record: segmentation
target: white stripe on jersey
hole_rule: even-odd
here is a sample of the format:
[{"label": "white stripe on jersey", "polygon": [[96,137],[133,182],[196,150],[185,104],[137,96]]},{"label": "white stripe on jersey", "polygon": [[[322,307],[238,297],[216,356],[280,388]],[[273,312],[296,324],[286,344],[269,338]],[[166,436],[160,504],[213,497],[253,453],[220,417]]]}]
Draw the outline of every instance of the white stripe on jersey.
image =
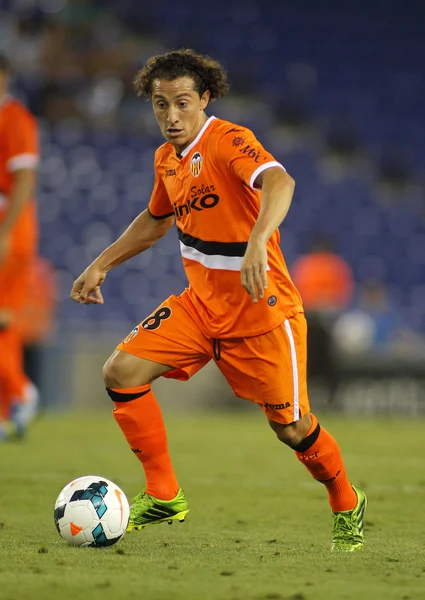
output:
[{"label": "white stripe on jersey", "polygon": [[205,267],[211,269],[240,271],[242,265],[243,257],[231,257],[220,255],[208,255],[203,253],[192,247],[186,245],[180,242],[180,248],[182,256],[187,259],[201,263]]},{"label": "white stripe on jersey", "polygon": [[[192,247],[187,246],[180,241],[180,248],[183,259],[184,258],[195,261],[210,269],[236,271],[240,271],[242,265],[243,257],[232,257],[221,255],[208,255],[203,253]],[[267,265],[267,271],[271,270],[270,269],[269,265]]]}]

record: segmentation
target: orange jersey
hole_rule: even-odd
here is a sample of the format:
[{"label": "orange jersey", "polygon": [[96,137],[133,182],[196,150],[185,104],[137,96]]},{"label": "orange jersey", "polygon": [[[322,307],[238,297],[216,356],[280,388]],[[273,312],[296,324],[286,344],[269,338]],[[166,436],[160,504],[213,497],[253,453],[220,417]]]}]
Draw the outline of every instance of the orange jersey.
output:
[{"label": "orange jersey", "polygon": [[148,210],[155,219],[175,215],[182,257],[189,284],[188,296],[194,312],[204,330],[212,337],[230,338],[256,336],[271,330],[288,318],[303,310],[301,299],[290,277],[279,246],[280,236],[277,229],[268,242],[268,286],[264,298],[254,303],[241,284],[240,274],[242,262],[250,235],[259,214],[261,194],[255,183],[257,178],[265,169],[277,166],[283,168],[263,147],[249,129],[210,116],[194,141],[179,156],[170,142],[163,144],[155,153],[155,183]]},{"label": "orange jersey", "polygon": [[[23,105],[12,97],[6,97],[0,104],[0,222],[2,221],[8,208],[9,196],[12,188],[14,172],[24,168],[36,168],[39,158],[36,121]],[[12,229],[12,244],[11,251],[19,253],[33,251],[36,245],[37,231],[35,203],[32,201],[27,203]]]}]

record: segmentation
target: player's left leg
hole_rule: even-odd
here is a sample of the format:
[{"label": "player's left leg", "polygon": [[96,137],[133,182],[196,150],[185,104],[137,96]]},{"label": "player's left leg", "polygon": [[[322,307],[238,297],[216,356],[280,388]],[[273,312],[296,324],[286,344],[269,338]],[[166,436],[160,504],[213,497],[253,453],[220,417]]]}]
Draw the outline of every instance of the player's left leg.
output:
[{"label": "player's left leg", "polygon": [[337,551],[350,552],[362,549],[364,542],[363,530],[364,524],[364,514],[367,502],[365,494],[350,483],[339,446],[334,437],[322,426],[318,422],[316,417],[312,413],[308,413],[297,421],[289,424],[282,423],[269,419],[269,424],[275,432],[279,440],[294,450],[297,457],[304,465],[313,477],[326,487],[333,516],[333,550]]},{"label": "player's left leg", "polygon": [[254,338],[246,338],[238,343],[222,341],[220,359],[217,363],[236,395],[258,403],[268,419],[279,440],[295,450],[296,455],[315,479],[322,483],[327,489],[330,505],[334,516],[333,549],[343,551],[359,550],[363,545],[363,518],[366,501],[365,494],[352,486],[348,478],[339,447],[336,441],[317,421],[316,417],[310,413],[306,379],[306,322],[303,314],[298,314],[273,331]]},{"label": "player's left leg", "polygon": [[16,254],[11,253],[2,264],[0,268],[0,387],[1,391],[0,402],[0,407],[3,418],[11,423],[13,435],[23,436],[29,423],[35,415],[38,404],[38,393],[31,384],[25,374],[23,364],[23,346],[21,334],[18,325],[21,311],[25,305],[31,266],[32,254]]},{"label": "player's left leg", "polygon": [[23,370],[22,359],[23,352],[21,340],[18,332],[14,326],[13,322],[9,322],[8,324],[3,326],[0,331],[0,411],[3,421],[8,424],[3,431],[7,431],[7,435],[2,435],[3,439],[8,438],[17,433],[21,436],[23,431],[20,427],[16,431],[15,423],[15,419],[18,415],[17,407],[20,405],[25,396],[26,385],[28,381]]}]

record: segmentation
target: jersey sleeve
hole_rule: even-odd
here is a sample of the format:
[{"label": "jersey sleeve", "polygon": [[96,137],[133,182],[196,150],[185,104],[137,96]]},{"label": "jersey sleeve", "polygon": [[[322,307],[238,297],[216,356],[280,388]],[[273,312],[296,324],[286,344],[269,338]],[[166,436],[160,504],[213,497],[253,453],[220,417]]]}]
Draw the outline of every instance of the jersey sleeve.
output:
[{"label": "jersey sleeve", "polygon": [[169,199],[167,191],[157,165],[157,156],[155,156],[155,179],[154,186],[148,206],[148,210],[151,216],[155,219],[164,219],[174,215],[174,211]]},{"label": "jersey sleeve", "polygon": [[8,120],[5,133],[6,141],[5,147],[6,149],[6,169],[11,173],[26,168],[34,169],[38,166],[39,156],[37,129],[36,120],[23,108],[17,106]]},{"label": "jersey sleeve", "polygon": [[282,164],[275,160],[272,154],[265,150],[261,143],[258,141],[253,132],[246,128],[237,126],[229,127],[230,128],[219,137],[217,149],[218,154],[225,163],[234,173],[239,178],[250,187],[256,190],[261,188],[256,182],[259,175],[265,170],[272,167],[279,167],[285,170]]}]

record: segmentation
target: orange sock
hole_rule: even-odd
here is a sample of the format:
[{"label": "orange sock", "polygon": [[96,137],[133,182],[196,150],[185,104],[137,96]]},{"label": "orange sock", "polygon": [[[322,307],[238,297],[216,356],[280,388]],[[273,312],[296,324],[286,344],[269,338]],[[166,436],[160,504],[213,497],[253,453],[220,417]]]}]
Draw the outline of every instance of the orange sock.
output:
[{"label": "orange sock", "polygon": [[143,465],[146,479],[146,490],[149,495],[165,500],[169,500],[175,497],[178,491],[179,487],[172,465],[168,449],[166,431],[160,407],[151,389],[149,384],[137,387],[122,389],[107,389],[108,394],[114,402],[116,407],[113,411],[113,415],[124,435],[132,450]]},{"label": "orange sock", "polygon": [[353,509],[356,505],[357,501],[357,496],[352,487],[348,479],[340,450],[336,441],[324,428],[319,425],[316,417],[311,413],[312,425],[306,437],[295,449],[296,455],[315,479],[324,484],[328,492],[330,505],[333,512],[339,512]]}]

